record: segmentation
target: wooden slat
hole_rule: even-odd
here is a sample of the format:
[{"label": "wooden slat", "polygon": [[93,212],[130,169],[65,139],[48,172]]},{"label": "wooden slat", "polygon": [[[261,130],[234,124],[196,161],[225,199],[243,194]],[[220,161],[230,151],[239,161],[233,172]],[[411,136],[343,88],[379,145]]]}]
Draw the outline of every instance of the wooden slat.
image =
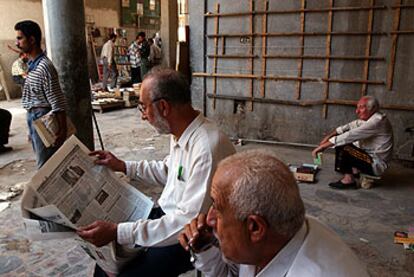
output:
[{"label": "wooden slat", "polygon": [[247,59],[256,58],[259,56],[255,55],[227,55],[224,54],[220,55],[207,55],[208,58],[215,58],[232,59]]},{"label": "wooden slat", "polygon": [[[329,56],[331,55],[331,36],[332,35],[328,34],[326,38],[326,55]],[[328,58],[325,62],[325,79],[329,79],[330,75],[330,61]],[[332,12],[331,10],[328,14],[328,33],[332,32],[332,23],[333,19]],[[324,100],[326,101],[329,97],[329,87],[330,85],[328,81],[325,85],[324,94]],[[327,114],[328,106],[325,104],[323,107],[323,116],[326,120]],[[333,1],[335,0],[330,0],[329,3],[331,9],[334,5]]]},{"label": "wooden slat", "polygon": [[[300,13],[304,12],[309,13],[313,13],[336,12],[360,11],[375,9],[386,9],[387,7],[383,5],[378,6],[356,7],[339,7],[329,8],[307,9],[302,9],[304,8],[298,9],[285,10],[271,11],[255,11],[254,14],[257,15],[262,15],[267,14],[265,15],[276,14],[285,14]],[[203,16],[207,17],[232,17],[245,16],[249,16],[252,14],[249,12],[238,12],[234,13],[224,13],[220,14],[216,13],[208,13]],[[405,5],[408,7],[410,5]]]},{"label": "wooden slat", "polygon": [[[214,52],[216,56],[218,53],[218,38],[220,37],[215,37],[214,42]],[[216,95],[217,93],[217,78],[213,78],[213,95]],[[215,34],[217,35],[219,32],[219,17],[216,17],[215,20]],[[216,74],[217,72],[217,58],[214,58],[213,63],[213,73]],[[220,4],[218,3],[216,3],[216,13],[219,14],[220,10]],[[216,102],[214,98],[213,100],[213,107],[214,111],[216,107]]]},{"label": "wooden slat", "polygon": [[242,74],[222,73],[218,73],[214,74],[202,72],[196,72],[192,74],[195,77],[200,77],[223,78],[241,78],[239,79],[247,78],[251,78],[260,80],[264,79],[278,81],[292,81],[313,82],[317,82],[322,83],[320,82],[335,83],[344,83],[365,84],[363,83],[374,85],[385,85],[384,81],[369,80],[349,79],[336,79],[328,78],[308,77],[286,76],[282,76],[268,75],[264,76],[251,74]]},{"label": "wooden slat", "polygon": [[385,59],[384,57],[374,56],[338,56],[332,55],[328,56],[324,55],[302,55],[304,56],[296,55],[269,55],[265,56],[268,58],[287,59],[318,59],[345,60],[363,60],[361,61],[368,60],[373,60],[384,61]]},{"label": "wooden slat", "polygon": [[[261,56],[262,62],[262,69],[261,90],[261,94],[262,98],[265,98],[266,94],[266,90],[265,92],[266,86],[266,72],[267,62],[266,58],[267,52],[267,37],[263,35],[262,40],[262,58]],[[266,12],[263,16],[262,25],[262,30],[265,34],[267,32],[268,24],[268,15]],[[266,0],[264,2],[264,11],[267,12],[269,8],[269,2]]]},{"label": "wooden slat", "polygon": [[[392,90],[393,84],[394,71],[395,65],[396,53],[398,38],[398,33],[394,33],[392,36],[392,42],[391,51],[390,62],[388,66],[387,75],[387,88],[388,90]],[[393,23],[393,32],[395,32],[399,30],[401,12],[401,8],[396,8],[394,12]],[[396,0],[395,3],[397,6],[402,4],[402,0]]]},{"label": "wooden slat", "polygon": [[[234,33],[212,34],[207,34],[207,38],[224,37],[252,37],[257,36],[278,37],[301,36],[364,36],[368,35],[377,36],[382,36],[387,35],[387,32],[378,32],[378,31],[367,33],[369,32],[334,32],[283,32],[261,33]],[[411,30],[407,30],[406,33],[411,32]]]},{"label": "wooden slat", "polygon": [[[254,4],[254,0],[250,0],[250,10],[251,14],[250,19],[250,32],[253,33],[254,33],[255,30],[254,25],[254,12],[255,8]],[[249,84],[250,96],[252,100],[254,97],[253,84],[254,86],[254,79],[250,79]],[[254,52],[254,38],[252,38],[250,42],[250,46],[249,55],[252,56],[253,56]],[[254,74],[254,59],[252,58],[250,58],[249,65],[250,70],[250,74]],[[250,111],[253,111],[253,101],[250,101],[250,108],[249,106]]]},{"label": "wooden slat", "polygon": [[[365,49],[365,56],[369,57],[371,52],[372,35],[367,35]],[[372,32],[373,24],[373,16],[374,10],[369,10],[368,15],[368,19],[367,32]],[[369,76],[369,61],[367,58],[364,62],[363,74],[363,78],[364,80],[368,80]],[[363,84],[361,88],[361,96],[363,96],[367,94],[367,84]],[[373,6],[375,5],[375,0],[370,0],[370,5]]]},{"label": "wooden slat", "polygon": [[[304,38],[306,38],[302,35],[300,38],[299,45],[299,56],[301,57],[298,62],[298,77],[302,77],[303,63],[304,47]],[[304,33],[305,29],[305,12],[301,12],[300,17],[300,30],[303,34]],[[301,88],[302,82],[298,80],[296,87],[296,98],[298,101],[301,97]],[[306,0],[301,0],[301,8],[303,11],[306,7]]]}]

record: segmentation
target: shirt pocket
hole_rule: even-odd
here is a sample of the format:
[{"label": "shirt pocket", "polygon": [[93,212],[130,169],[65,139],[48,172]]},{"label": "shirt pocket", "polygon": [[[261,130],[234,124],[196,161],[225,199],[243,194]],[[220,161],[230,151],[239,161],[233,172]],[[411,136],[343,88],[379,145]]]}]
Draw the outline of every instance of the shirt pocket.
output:
[{"label": "shirt pocket", "polygon": [[181,180],[176,180],[174,190],[174,199],[177,204],[182,200],[183,196],[186,186],[186,182]]}]

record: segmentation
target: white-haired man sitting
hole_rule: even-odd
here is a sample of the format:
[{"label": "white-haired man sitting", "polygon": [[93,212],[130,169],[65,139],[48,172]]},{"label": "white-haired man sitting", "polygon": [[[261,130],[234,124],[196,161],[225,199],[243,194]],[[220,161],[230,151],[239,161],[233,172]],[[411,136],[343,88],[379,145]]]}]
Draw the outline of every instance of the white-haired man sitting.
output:
[{"label": "white-haired man sitting", "polygon": [[356,112],[358,119],[335,129],[322,139],[318,147],[313,150],[312,154],[315,158],[318,153],[330,147],[335,147],[336,152],[335,165],[335,170],[345,175],[341,180],[329,184],[330,187],[338,189],[357,188],[355,178],[360,172],[369,175],[381,176],[388,167],[388,163],[392,157],[393,143],[393,133],[391,125],[385,114],[379,112],[379,104],[377,99],[371,96],[364,96],[359,101],[357,105]]},{"label": "white-haired man sitting", "polygon": [[[185,249],[195,251],[195,266],[207,276],[279,277],[289,277],[328,276],[332,277],[347,276],[368,276],[366,271],[349,247],[332,231],[314,218],[305,216],[305,209],[295,180],[288,167],[267,151],[252,150],[233,155],[220,162],[214,175],[210,194],[214,202],[207,215],[201,214],[185,227],[179,238],[181,244]],[[218,239],[218,244],[213,244],[214,238]]]}]

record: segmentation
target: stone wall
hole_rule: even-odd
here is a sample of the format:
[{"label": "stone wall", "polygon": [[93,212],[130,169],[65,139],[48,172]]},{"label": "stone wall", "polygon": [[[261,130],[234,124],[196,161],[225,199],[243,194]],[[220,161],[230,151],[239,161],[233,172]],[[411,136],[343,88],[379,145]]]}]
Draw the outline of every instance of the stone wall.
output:
[{"label": "stone wall", "polygon": [[[306,12],[303,21],[305,35],[303,39],[303,56],[328,56],[326,45],[330,45],[330,56],[354,58],[349,60],[332,58],[327,66],[326,58],[305,58],[299,71],[300,58],[286,58],[301,55],[301,35],[291,33],[301,33],[301,12],[268,13],[266,20],[260,12],[265,10],[264,1],[254,1],[256,15],[215,17],[210,15],[216,13],[216,3],[220,3],[220,13],[250,13],[250,1],[208,1],[204,3],[189,1],[190,35],[190,57],[193,76],[192,88],[195,105],[204,110],[207,116],[219,122],[222,128],[232,137],[317,144],[324,133],[355,118],[355,109],[352,101],[358,100],[363,93],[376,96],[384,106],[394,128],[396,151],[410,136],[404,129],[414,125],[412,88],[414,84],[414,79],[409,77],[414,73],[414,34],[399,34],[397,39],[394,71],[391,88],[388,76],[392,62],[393,42],[393,22],[397,9],[393,6],[395,1],[376,1],[372,10],[372,31],[368,33],[369,17],[371,1],[334,1],[336,11],[332,11],[332,32],[329,44],[327,35],[329,23],[329,1],[305,1],[307,10],[323,10],[319,12]],[[291,11],[301,9],[301,1],[271,0],[267,11]],[[413,30],[414,9],[408,8],[401,11],[399,30]],[[247,75],[243,78],[229,78],[195,77],[201,73],[215,73],[225,75]],[[283,58],[266,58],[266,66],[263,72],[263,33],[273,33],[266,37],[266,54]],[[255,58],[228,58],[233,56],[251,55]],[[217,43],[214,37],[217,21],[219,37]],[[345,10],[347,6],[361,8],[357,11]],[[253,36],[245,35],[251,32],[251,18],[253,18]],[[217,46],[217,54],[227,58],[213,58]],[[409,110],[393,109],[396,107],[409,106]],[[375,57],[368,61],[354,57]],[[224,44],[222,34],[234,34],[226,37]],[[330,101],[342,104],[325,104]],[[352,32],[356,35],[340,35]],[[368,38],[372,41],[367,48]],[[267,31],[263,28],[266,21]],[[296,77],[306,78],[300,81]]]}]

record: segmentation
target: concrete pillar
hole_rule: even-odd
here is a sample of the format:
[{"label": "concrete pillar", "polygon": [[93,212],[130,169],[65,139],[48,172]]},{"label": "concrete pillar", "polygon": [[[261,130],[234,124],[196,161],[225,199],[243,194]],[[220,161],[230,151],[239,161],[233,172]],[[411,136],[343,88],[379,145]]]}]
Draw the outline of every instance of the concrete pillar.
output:
[{"label": "concrete pillar", "polygon": [[163,65],[170,67],[175,69],[176,59],[176,44],[178,40],[178,6],[177,1],[165,0],[161,0],[161,28],[160,33],[162,41],[163,61]]},{"label": "concrete pillar", "polygon": [[83,0],[42,0],[43,6],[47,55],[51,59],[57,70],[59,77],[61,87],[68,101],[68,114],[71,118],[77,129],[77,137],[92,150],[94,146],[91,107],[91,98],[87,64],[87,54],[85,30],[85,19],[84,4]]}]

